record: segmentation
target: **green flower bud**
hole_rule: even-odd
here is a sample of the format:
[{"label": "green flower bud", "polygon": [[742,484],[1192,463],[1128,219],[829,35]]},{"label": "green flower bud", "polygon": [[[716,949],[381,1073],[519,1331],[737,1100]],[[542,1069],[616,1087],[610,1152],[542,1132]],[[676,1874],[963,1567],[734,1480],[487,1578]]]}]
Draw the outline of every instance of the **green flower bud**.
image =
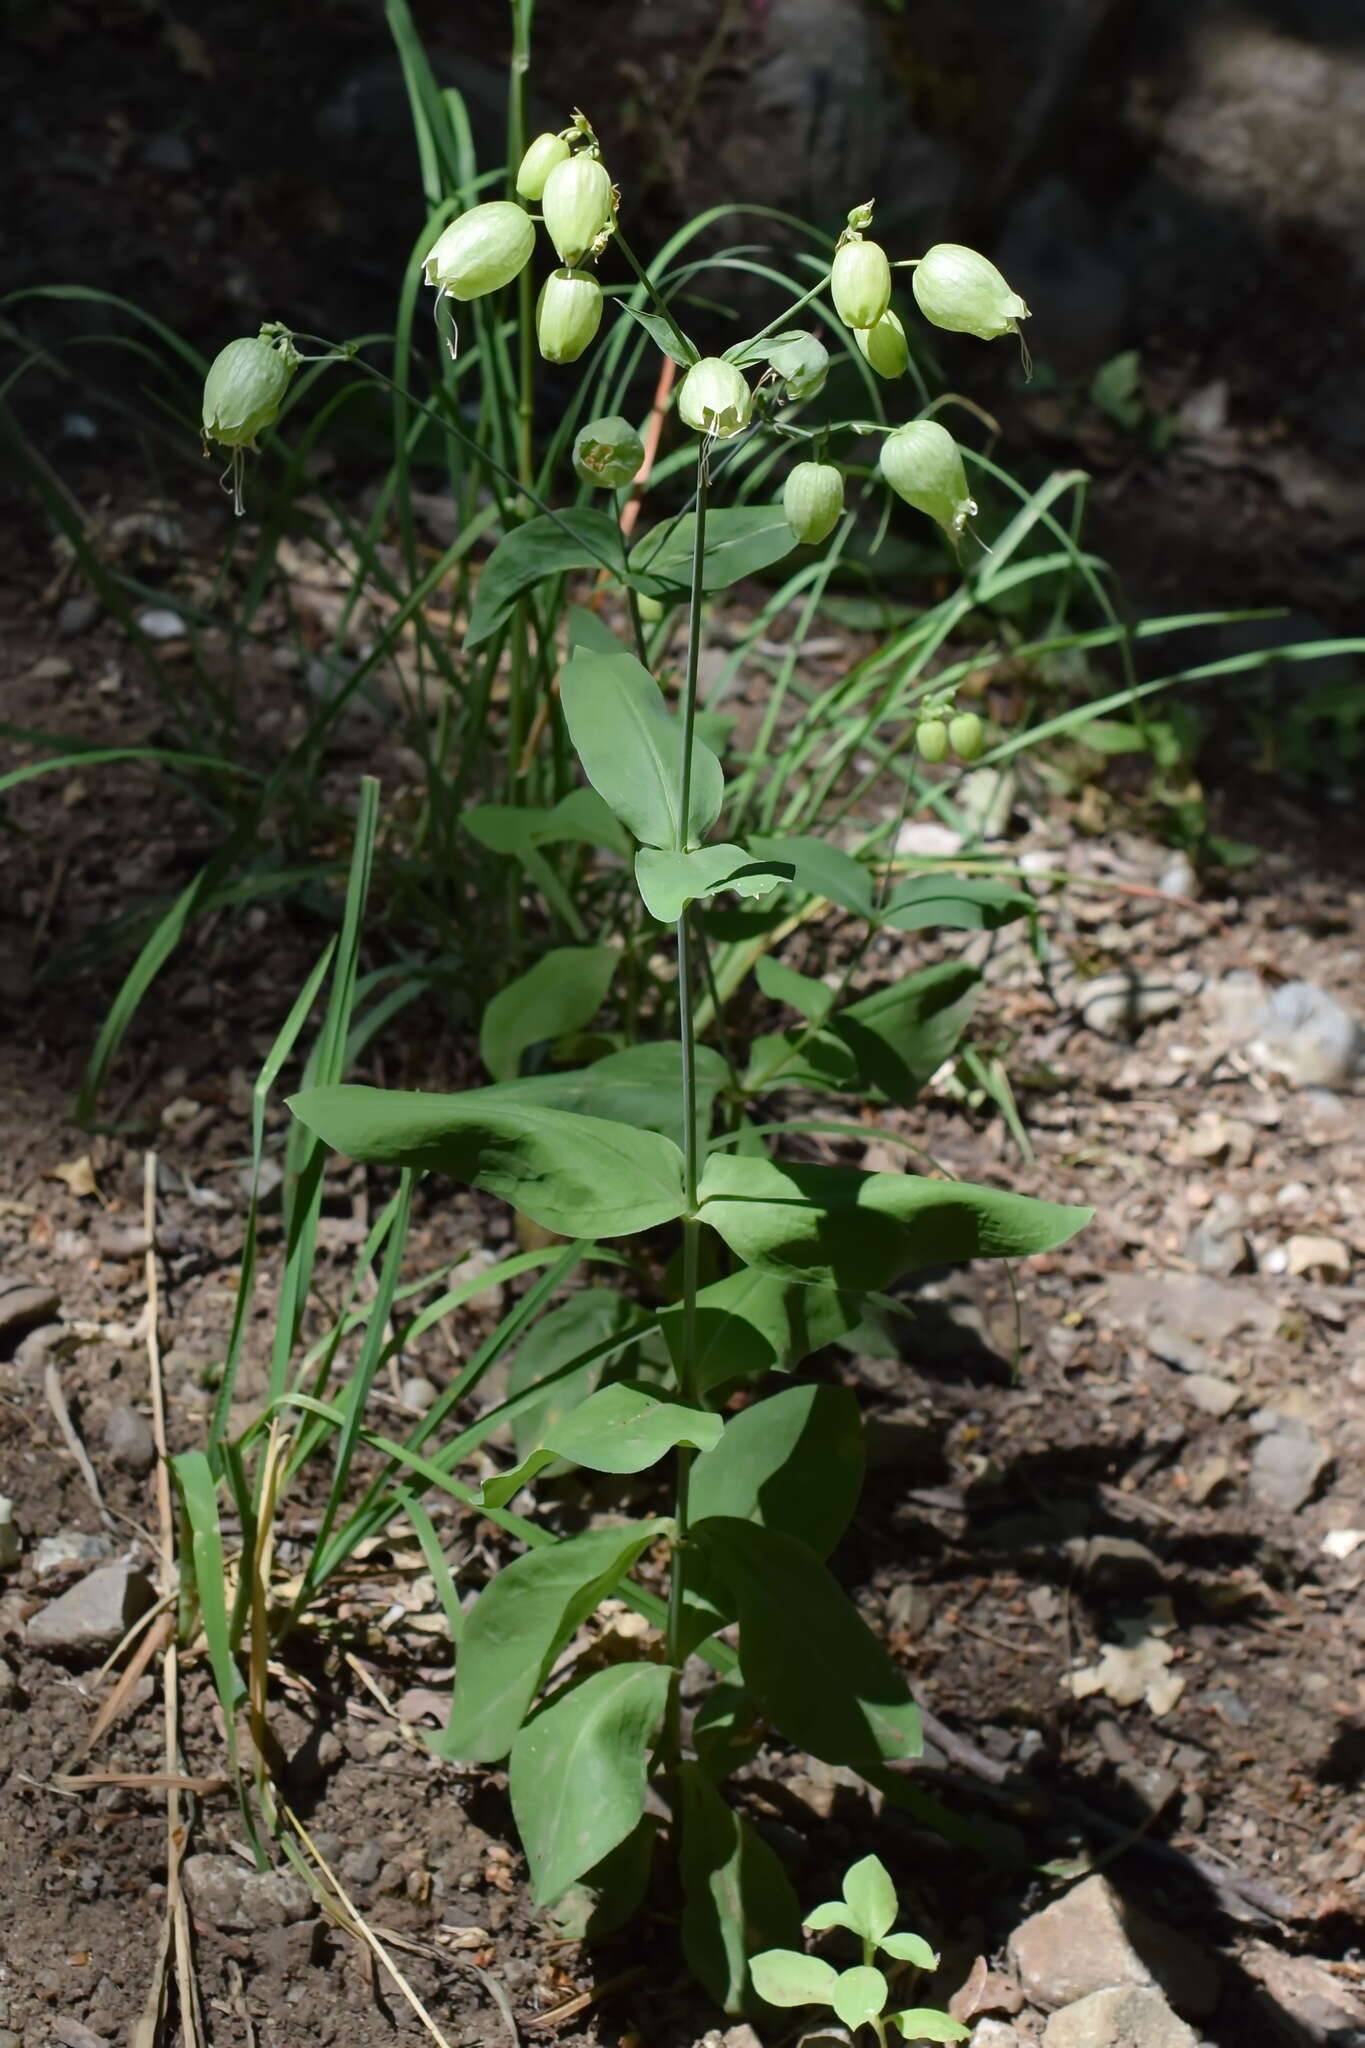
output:
[{"label": "green flower bud", "polygon": [[518,169],[515,186],[518,195],[529,202],[536,202],[541,199],[549,173],[558,165],[566,161],[570,153],[568,142],[561,135],[545,132],[536,137],[527,148]]},{"label": "green flower bud", "polygon": [[948,740],[954,753],[966,763],[980,758],[985,749],[986,740],[984,727],[979,715],[968,712],[953,716],[948,727]]},{"label": "green flower bud", "polygon": [[704,358],[689,369],[679,389],[678,410],[684,421],[698,431],[712,433],[718,439],[727,439],[740,432],[749,420],[752,402],[749,386],[738,368],[720,358]]},{"label": "green flower bud", "polygon": [[891,275],[889,261],[879,244],[865,240],[852,240],[842,244],[835,252],[831,273],[831,286],[834,305],[841,319],[854,330],[875,327],[887,310],[891,294]]},{"label": "green flower bud", "polygon": [[844,482],[842,472],[832,464],[808,461],[799,464],[792,470],[785,482],[782,502],[785,515],[798,541],[818,545],[830,535],[842,512],[844,501]]},{"label": "green flower bud", "polygon": [[922,722],[917,726],[915,738],[918,751],[926,763],[937,764],[944,760],[948,751],[949,737],[947,728],[941,719],[930,719]]},{"label": "green flower bud", "polygon": [[425,282],[443,289],[457,301],[470,301],[499,289],[517,276],[531,256],[534,245],[534,225],[523,208],[511,201],[494,201],[477,205],[453,221],[443,232],[424,260]]},{"label": "green flower bud", "polygon": [[276,421],[293,373],[294,364],[264,336],[234,340],[216,356],[207,375],[203,392],[202,419],[204,436],[231,448],[253,447],[258,434]]},{"label": "green flower bud", "polygon": [[885,437],[878,464],[889,485],[909,504],[930,516],[955,540],[977,508],[969,493],[960,452],[950,434],[934,420],[917,420]]},{"label": "green flower bud", "polygon": [[599,158],[580,152],[554,166],[546,177],[541,200],[544,225],[563,265],[569,268],[577,267],[592,249],[596,239],[613,223],[612,180]]},{"label": "green flower bud", "polygon": [[539,296],[536,314],[537,338],[541,354],[549,363],[564,364],[577,360],[594,339],[602,317],[602,294],[596,278],[581,270],[559,269],[546,279]]},{"label": "green flower bud", "polygon": [[601,488],[624,488],[633,482],[643,463],[644,447],[640,436],[627,420],[619,416],[605,416],[581,428],[575,439],[572,458],[575,472],[582,483]]},{"label": "green flower bud", "polygon": [[913,270],[913,293],[922,312],[931,323],[945,330],[966,333],[989,340],[1017,331],[1017,321],[1028,316],[1030,311],[1021,297],[1012,291],[996,266],[978,252],[958,244],[940,244],[931,248]]},{"label": "green flower bud", "polygon": [[855,345],[875,372],[887,380],[897,379],[905,373],[909,359],[908,343],[903,325],[895,311],[888,308],[877,323],[869,329],[854,328]]}]

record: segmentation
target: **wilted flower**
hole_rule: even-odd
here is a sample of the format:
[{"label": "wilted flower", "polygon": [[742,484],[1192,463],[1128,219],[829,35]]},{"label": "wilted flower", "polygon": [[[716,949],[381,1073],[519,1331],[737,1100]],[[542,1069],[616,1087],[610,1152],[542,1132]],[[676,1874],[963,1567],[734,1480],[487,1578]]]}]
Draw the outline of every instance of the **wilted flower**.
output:
[{"label": "wilted flower", "polygon": [[853,329],[855,344],[874,371],[886,380],[893,380],[903,375],[908,367],[909,351],[904,327],[896,312],[889,307],[873,327]]},{"label": "wilted flower", "polygon": [[968,491],[961,455],[951,435],[934,420],[913,421],[885,437],[878,464],[889,485],[909,504],[930,516],[955,540],[977,508]]},{"label": "wilted flower", "polygon": [[1029,308],[1019,295],[1013,292],[996,266],[975,250],[956,244],[938,244],[931,248],[913,270],[913,292],[922,312],[931,323],[946,330],[966,333],[989,340],[1017,331],[1017,322],[1029,315]]},{"label": "wilted flower", "polygon": [[537,136],[526,149],[517,172],[515,188],[520,197],[530,202],[541,200],[548,176],[553,169],[567,160],[570,153],[568,140],[558,134],[546,132]]},{"label": "wilted flower", "polygon": [[471,301],[503,287],[520,273],[533,252],[535,236],[534,225],[523,208],[510,200],[481,203],[457,218],[445,229],[424,260],[425,282],[442,289],[457,301]]},{"label": "wilted flower", "polygon": [[612,188],[609,174],[599,158],[580,151],[554,166],[546,176],[541,199],[543,223],[563,265],[571,269],[579,265],[592,249],[599,236],[611,225],[613,214]]},{"label": "wilted flower", "polygon": [[712,434],[718,439],[730,438],[742,430],[749,420],[752,402],[749,386],[738,368],[721,358],[704,358],[689,369],[679,389],[678,410],[684,421],[698,431]]},{"label": "wilted flower", "polygon": [[644,447],[640,435],[627,420],[619,416],[607,416],[589,423],[578,431],[573,448],[573,466],[581,482],[600,488],[624,488],[633,482],[643,463]]},{"label": "wilted flower", "polygon": [[602,317],[602,294],[596,278],[581,270],[561,269],[555,271],[546,279],[539,296],[536,313],[537,340],[542,356],[551,363],[564,364],[577,360],[595,337]]},{"label": "wilted flower", "polygon": [[844,482],[842,472],[832,464],[807,461],[796,465],[786,479],[782,500],[784,513],[798,541],[809,544],[820,544],[830,535],[842,512],[844,501]]}]

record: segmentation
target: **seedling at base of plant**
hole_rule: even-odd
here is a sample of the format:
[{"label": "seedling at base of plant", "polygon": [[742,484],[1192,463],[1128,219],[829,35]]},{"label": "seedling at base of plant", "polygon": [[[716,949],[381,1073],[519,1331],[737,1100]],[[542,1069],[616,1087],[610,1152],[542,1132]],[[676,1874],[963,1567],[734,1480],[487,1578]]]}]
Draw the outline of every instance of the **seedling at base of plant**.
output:
[{"label": "seedling at base of plant", "polygon": [[887,2011],[892,1987],[877,1958],[924,1973],[937,1969],[939,1957],[920,1935],[892,1931],[899,1911],[895,1888],[882,1862],[871,1854],[849,1868],[844,1878],[841,1899],[818,1906],[803,1918],[803,1925],[814,1932],[837,1926],[856,1934],[862,1945],[862,1963],[840,1971],[822,1959],[794,1949],[769,1949],[750,1958],[751,1982],[760,1997],[778,2007],[827,2006],[853,2034],[866,2027],[880,2048],[886,2048],[888,2028],[910,2043],[962,2041],[969,2037],[969,2029],[940,2010],[921,2006]]}]

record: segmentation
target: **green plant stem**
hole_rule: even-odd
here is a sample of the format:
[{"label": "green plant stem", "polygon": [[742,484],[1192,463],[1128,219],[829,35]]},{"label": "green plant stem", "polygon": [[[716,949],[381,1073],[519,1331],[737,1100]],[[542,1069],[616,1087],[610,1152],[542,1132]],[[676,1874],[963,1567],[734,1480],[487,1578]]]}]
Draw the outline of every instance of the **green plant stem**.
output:
[{"label": "green plant stem", "polygon": [[666,320],[687,360],[695,360],[695,352],[650,274],[637,258],[618,226],[615,233],[616,244],[660,314]]},{"label": "green plant stem", "polygon": [[[685,1195],[689,1212],[683,1220],[683,1342],[678,1376],[680,1397],[690,1406],[695,1400],[695,1325],[699,1270],[700,1226],[695,1214],[699,1192],[695,1033],[688,912],[685,908],[676,926],[678,965],[678,1019],[682,1073],[682,1145]],[[702,620],[705,527],[709,488],[708,448],[704,440],[699,449],[695,531],[689,607],[689,628],[683,712],[676,851],[687,851],[694,735]],[[666,1653],[674,1667],[681,1666],[684,1578],[684,1559],[692,1451],[684,1446],[677,1452],[675,1502],[676,1532],[671,1560]],[[676,1706],[665,1741],[665,1757],[674,1764],[679,1760]]]}]

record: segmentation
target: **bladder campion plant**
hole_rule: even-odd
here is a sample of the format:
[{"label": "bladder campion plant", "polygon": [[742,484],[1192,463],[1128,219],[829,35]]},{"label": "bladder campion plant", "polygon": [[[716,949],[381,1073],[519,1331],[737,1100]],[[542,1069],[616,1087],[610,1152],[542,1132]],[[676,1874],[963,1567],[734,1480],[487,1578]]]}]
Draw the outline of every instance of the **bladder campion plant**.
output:
[{"label": "bladder campion plant", "polygon": [[[547,955],[489,1005],[481,1041],[495,1083],[450,1097],[341,1084],[307,1087],[290,1104],[307,1133],[351,1158],[402,1169],[390,1273],[415,1177],[432,1170],[496,1196],[591,1259],[602,1241],[649,1235],[664,1303],[651,1312],[598,1289],[570,1295],[524,1341],[509,1399],[439,1451],[420,1453],[448,1402],[409,1439],[399,1505],[440,1484],[526,1543],[459,1619],[453,1698],[438,1753],[506,1767],[536,1900],[602,1928],[630,1914],[647,1886],[662,1798],[684,1894],[683,1942],[695,1972],[728,2010],[763,1992],[747,1950],[795,1940],[800,1910],[781,1864],[718,1789],[767,1729],[829,1763],[870,1772],[919,1752],[918,1716],[903,1677],[841,1589],[827,1562],[855,1510],[862,1474],[861,1420],[853,1393],[837,1383],[759,1384],[857,1328],[870,1303],[914,1269],[975,1258],[1025,1256],[1065,1242],[1090,1212],[924,1174],[874,1171],[792,1157],[783,1133],[856,1126],[755,1122],[744,1107],[789,1085],[905,1100],[952,1048],[968,1016],[974,973],[950,962],[857,998],[762,957],[759,986],[801,1020],[750,1047],[750,1066],[699,1042],[698,1021],[724,1009],[701,907],[718,898],[828,898],[876,930],[998,923],[1030,912],[1031,899],[994,881],[920,876],[887,892],[855,856],[814,836],[725,835],[726,775],[701,726],[698,686],[707,595],[804,544],[821,546],[847,516],[832,441],[873,431],[861,422],[803,426],[798,407],[823,383],[829,357],[789,314],[828,292],[883,377],[905,369],[889,259],[868,237],[872,207],[856,207],[829,269],[795,307],[719,357],[703,357],[620,235],[619,200],[583,116],[528,148],[511,199],[474,206],[443,229],[425,264],[440,297],[465,302],[525,279],[536,199],[558,258],[533,317],[542,354],[562,364],[590,347],[603,311],[594,265],[618,248],[650,293],[644,309],[624,308],[682,368],[676,412],[697,439],[691,503],[628,548],[619,519],[588,504],[540,511],[511,526],[483,568],[467,638],[478,645],[546,578],[605,565],[631,599],[631,647],[590,612],[571,612],[556,713],[587,782],[554,807],[567,837],[629,857],[644,926],[672,934],[676,1043],[628,1044],[581,1070],[521,1076],[525,1048],[588,1022],[609,993],[620,956],[610,945],[570,945]],[[559,1537],[509,1508],[549,1465],[635,1475],[670,1460],[673,1479],[662,1513]],[[954,442],[933,420],[887,433],[881,474],[955,543],[973,509]],[[984,259],[959,250],[920,298],[932,321],[998,334],[1026,311]],[[633,1660],[565,1675],[561,1653],[607,1595],[632,1601],[658,1631]],[[642,441],[626,419],[608,414],[577,432],[572,457],[579,481],[619,491],[639,470]],[[778,507],[712,504],[758,441],[798,455]],[[676,707],[650,667],[644,610],[686,602],[686,660]],[[454,1469],[504,1419],[517,1430],[516,1463],[473,1488]],[[933,720],[964,759],[980,751],[980,723],[942,700]],[[484,805],[470,827],[514,848],[529,807]],[[699,1657],[715,1677],[690,1722],[681,1709],[683,1671]],[[272,381],[278,373],[256,350],[249,367]]]}]

